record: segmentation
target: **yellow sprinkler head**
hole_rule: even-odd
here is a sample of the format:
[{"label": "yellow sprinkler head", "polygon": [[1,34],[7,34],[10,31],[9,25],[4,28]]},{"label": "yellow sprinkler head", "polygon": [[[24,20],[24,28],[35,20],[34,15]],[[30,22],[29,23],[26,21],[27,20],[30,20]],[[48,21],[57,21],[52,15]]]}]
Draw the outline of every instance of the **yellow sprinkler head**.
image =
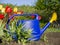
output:
[{"label": "yellow sprinkler head", "polygon": [[2,8],[1,11],[3,13],[5,13],[5,8]]},{"label": "yellow sprinkler head", "polygon": [[0,11],[3,7],[4,6],[0,4]]},{"label": "yellow sprinkler head", "polygon": [[18,11],[17,7],[14,7],[13,12],[17,12]]},{"label": "yellow sprinkler head", "polygon": [[55,11],[52,15],[52,17],[50,21],[51,24],[52,22],[57,20],[57,13]]}]

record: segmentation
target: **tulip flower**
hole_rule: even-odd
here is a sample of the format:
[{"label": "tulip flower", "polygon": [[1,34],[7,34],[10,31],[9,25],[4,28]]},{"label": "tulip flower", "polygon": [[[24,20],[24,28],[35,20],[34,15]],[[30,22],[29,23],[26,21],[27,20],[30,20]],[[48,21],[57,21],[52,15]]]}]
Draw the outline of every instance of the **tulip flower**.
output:
[{"label": "tulip flower", "polygon": [[17,14],[23,14],[23,11],[18,11]]},{"label": "tulip flower", "polygon": [[41,20],[42,17],[40,16],[38,16],[38,20]]},{"label": "tulip flower", "polygon": [[18,10],[16,6],[13,10],[14,13],[15,11],[15,14]]},{"label": "tulip flower", "polygon": [[0,11],[3,7],[4,6],[0,4]]},{"label": "tulip flower", "polygon": [[8,6],[6,6],[5,12],[9,14],[10,13],[12,13],[12,8]]},{"label": "tulip flower", "polygon": [[5,13],[5,8],[2,8],[1,11],[3,13]]},{"label": "tulip flower", "polygon": [[30,17],[33,19],[36,17],[33,15]]},{"label": "tulip flower", "polygon": [[4,17],[4,15],[2,14],[0,14],[0,19],[3,19]]},{"label": "tulip flower", "polygon": [[[42,17],[40,16],[38,16],[38,20],[41,20]],[[30,17],[33,19],[36,17],[33,15]]]},{"label": "tulip flower", "polygon": [[14,14],[17,14],[17,12],[14,12]]},{"label": "tulip flower", "polygon": [[22,14],[19,12],[17,12],[17,14]]}]

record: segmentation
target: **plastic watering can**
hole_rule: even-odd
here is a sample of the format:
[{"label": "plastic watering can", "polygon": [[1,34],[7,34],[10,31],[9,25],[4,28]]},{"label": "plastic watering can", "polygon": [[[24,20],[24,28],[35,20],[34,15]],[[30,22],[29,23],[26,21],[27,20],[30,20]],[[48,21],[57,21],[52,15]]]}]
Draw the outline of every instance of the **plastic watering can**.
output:
[{"label": "plastic watering can", "polygon": [[[44,32],[54,20],[55,22],[57,18],[57,16],[56,12],[54,12],[52,17],[50,21],[41,29],[39,25],[40,23],[40,21],[38,19],[38,14],[34,14],[35,17],[36,15],[36,18],[31,20],[18,20],[16,26],[20,26],[18,25],[23,24],[22,26],[24,26],[23,30],[24,29],[32,29],[31,37],[32,35],[32,37],[27,40],[34,41],[40,40],[40,38]],[[28,16],[26,15],[31,16],[33,15],[31,14],[15,14],[11,16],[8,20],[6,26],[7,29],[9,29],[9,23],[11,19],[15,16]],[[16,35],[14,38],[16,39]]]}]

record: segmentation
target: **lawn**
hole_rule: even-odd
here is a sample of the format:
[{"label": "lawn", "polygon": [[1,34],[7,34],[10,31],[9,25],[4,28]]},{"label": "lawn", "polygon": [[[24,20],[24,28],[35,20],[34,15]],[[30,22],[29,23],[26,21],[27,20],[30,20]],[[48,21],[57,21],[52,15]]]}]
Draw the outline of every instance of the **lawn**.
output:
[{"label": "lawn", "polygon": [[60,32],[60,28],[56,28],[50,27],[52,28],[48,28],[45,32]]}]

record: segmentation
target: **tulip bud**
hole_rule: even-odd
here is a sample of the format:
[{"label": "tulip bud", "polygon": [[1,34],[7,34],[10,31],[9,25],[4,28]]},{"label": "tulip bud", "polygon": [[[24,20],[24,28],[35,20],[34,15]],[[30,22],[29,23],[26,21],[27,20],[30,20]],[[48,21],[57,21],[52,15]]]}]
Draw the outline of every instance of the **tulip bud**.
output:
[{"label": "tulip bud", "polygon": [[30,17],[33,19],[36,17],[34,15]]},{"label": "tulip bud", "polygon": [[12,12],[12,8],[8,6],[6,6],[5,12],[7,13],[11,13]]},{"label": "tulip bud", "polygon": [[41,20],[42,17],[40,16],[38,16],[38,20]]},{"label": "tulip bud", "polygon": [[23,11],[18,11],[17,14],[23,14]]},{"label": "tulip bud", "polygon": [[3,13],[5,13],[5,8],[2,8],[1,11]]},{"label": "tulip bud", "polygon": [[13,10],[13,12],[17,12],[18,10],[16,6]]},{"label": "tulip bud", "polygon": [[4,15],[2,14],[0,14],[0,19],[3,19],[4,17]]},{"label": "tulip bud", "polygon": [[0,4],[0,11],[3,7],[4,6]]},{"label": "tulip bud", "polygon": [[17,12],[17,14],[21,14],[21,12]]}]

